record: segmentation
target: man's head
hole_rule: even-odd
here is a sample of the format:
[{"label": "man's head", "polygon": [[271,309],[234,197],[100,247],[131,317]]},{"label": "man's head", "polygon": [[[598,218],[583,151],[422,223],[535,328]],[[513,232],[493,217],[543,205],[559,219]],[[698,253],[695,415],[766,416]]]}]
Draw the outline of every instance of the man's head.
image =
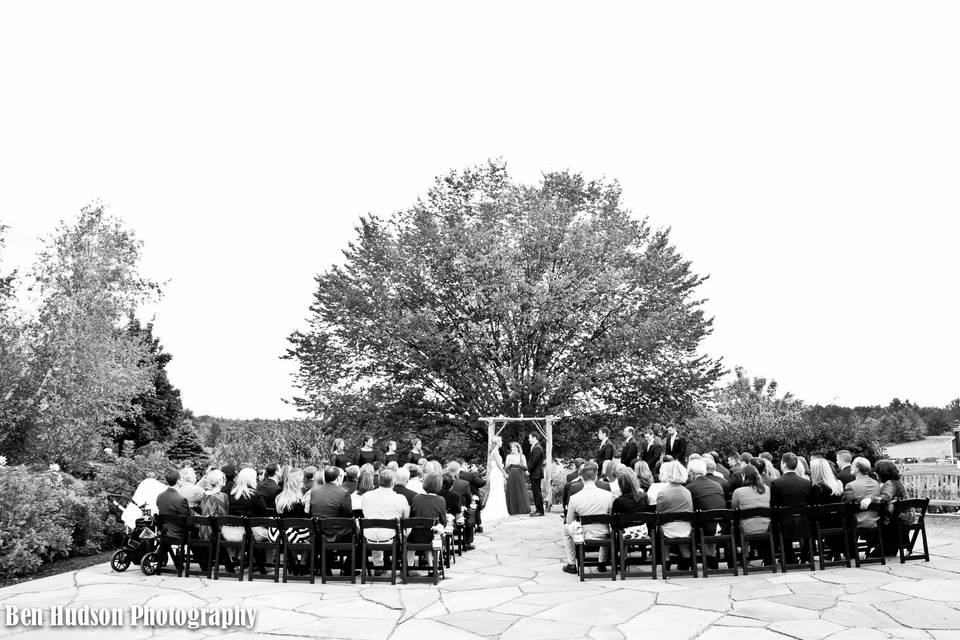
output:
[{"label": "man's head", "polygon": [[796,455],[792,452],[788,452],[782,455],[781,462],[781,466],[784,471],[796,471],[798,464],[798,459]]},{"label": "man's head", "polygon": [[395,473],[395,484],[405,486],[410,478],[410,472],[406,466],[402,466],[397,469]]},{"label": "man's head", "polygon": [[702,476],[705,476],[707,471],[705,462],[701,459],[697,459],[689,460],[687,468],[690,476],[691,476],[695,479]]},{"label": "man's head", "polygon": [[531,446],[531,447],[537,444],[538,442],[538,438],[536,434],[532,433],[531,432],[528,436],[528,440]]},{"label": "man's head", "polygon": [[598,439],[601,441],[608,439],[609,433],[608,429],[604,427],[599,427],[597,434]]},{"label": "man's head", "polygon": [[717,469],[717,465],[712,456],[704,456],[702,459],[705,465],[706,471],[708,475],[713,475]]},{"label": "man's head", "polygon": [[346,477],[346,481],[357,481],[360,473],[360,468],[356,465],[350,465],[345,469]]},{"label": "man's head", "polygon": [[867,476],[871,473],[872,469],[871,463],[865,457],[856,457],[852,463],[852,468],[857,475],[863,476]]},{"label": "man's head", "polygon": [[677,429],[675,425],[672,424],[667,427],[666,433],[667,431],[668,436],[675,436],[677,433]]},{"label": "man's head", "polygon": [[739,454],[736,450],[732,449],[727,449],[725,455],[726,460],[728,466],[733,467],[741,463]]},{"label": "man's head", "polygon": [[277,463],[271,463],[266,466],[265,472],[265,476],[268,478],[275,479],[279,476],[280,468]]},{"label": "man's head", "polygon": [[384,469],[379,472],[379,487],[388,489],[392,489],[394,485],[395,479],[394,473],[388,469]]},{"label": "man's head", "polygon": [[415,479],[421,476],[422,472],[421,468],[417,465],[412,464],[408,464],[407,467],[409,475],[411,480]]},{"label": "man's head", "polygon": [[852,453],[848,450],[839,450],[836,454],[836,458],[837,464],[840,469],[847,468],[845,467],[850,466],[853,459]]},{"label": "man's head", "polygon": [[396,441],[391,440],[387,442],[388,452],[392,453],[396,451],[397,444]]},{"label": "man's head", "polygon": [[165,472],[164,477],[165,481],[167,485],[172,487],[177,485],[180,480],[180,471],[176,469],[170,468]]},{"label": "man's head", "polygon": [[417,438],[416,438],[412,440],[412,449],[416,451],[420,450],[421,446],[421,440]]},{"label": "man's head", "polygon": [[653,431],[648,429],[644,432],[644,437],[648,444],[653,444],[655,437]]},{"label": "man's head", "polygon": [[457,477],[459,477],[460,472],[461,468],[459,463],[455,461],[450,461],[447,465],[446,469]]},{"label": "man's head", "polygon": [[629,440],[633,438],[635,434],[635,428],[628,426],[623,429],[623,435],[626,440]]},{"label": "man's head", "polygon": [[399,468],[399,466],[397,462],[396,461],[392,461],[387,464],[387,468],[395,472],[397,472]]},{"label": "man's head", "polygon": [[366,435],[363,437],[363,441],[364,447],[371,448],[373,447],[374,443],[374,439],[371,435]]},{"label": "man's head", "polygon": [[341,471],[339,467],[330,465],[325,468],[323,474],[325,484],[333,484],[338,485],[342,483],[340,481],[341,477]]},{"label": "man's head", "polygon": [[225,477],[228,482],[232,482],[235,478],[237,474],[237,470],[235,466],[231,463],[227,463],[221,467],[221,471]]},{"label": "man's head", "polygon": [[598,474],[598,467],[595,462],[589,461],[591,462],[585,462],[581,468],[580,474],[584,481],[585,482],[595,482]]}]

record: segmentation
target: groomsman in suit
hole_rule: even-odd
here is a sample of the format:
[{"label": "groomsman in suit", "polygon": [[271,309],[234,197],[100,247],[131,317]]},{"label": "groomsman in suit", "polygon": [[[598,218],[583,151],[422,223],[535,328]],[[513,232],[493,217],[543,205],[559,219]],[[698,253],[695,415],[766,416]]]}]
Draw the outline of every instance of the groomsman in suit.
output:
[{"label": "groomsman in suit", "polygon": [[628,468],[632,470],[638,458],[638,444],[635,437],[635,432],[634,428],[629,426],[624,428],[623,435],[625,439],[625,443],[620,458],[620,462]]},{"label": "groomsman in suit", "polygon": [[609,439],[609,430],[603,426],[598,429],[598,438],[601,442],[596,461],[597,466],[602,469],[604,461],[613,459],[614,455],[614,448],[612,443]]},{"label": "groomsman in suit", "polygon": [[640,448],[640,458],[646,462],[653,473],[662,453],[662,447],[657,442],[652,430],[649,429],[645,431],[644,440]]},{"label": "groomsman in suit", "polygon": [[542,491],[542,482],[544,475],[544,452],[536,435],[532,433],[528,437],[530,444],[530,453],[528,459],[528,468],[535,507],[534,513],[530,514],[533,517],[545,516]]},{"label": "groomsman in suit", "polygon": [[[479,490],[486,485],[486,481],[481,474],[478,473],[474,467],[468,468],[462,458],[458,458],[457,461],[461,466],[459,477],[463,480],[466,480],[469,484],[473,495],[479,495]],[[483,533],[482,524],[482,508],[478,502],[475,512],[475,523],[474,532]],[[465,505],[469,509],[469,505]]]},{"label": "groomsman in suit", "polygon": [[664,444],[664,454],[672,456],[675,460],[679,461],[683,464],[686,464],[687,452],[686,454],[687,445],[686,440],[678,435],[677,429],[673,424],[667,427],[667,437]]}]

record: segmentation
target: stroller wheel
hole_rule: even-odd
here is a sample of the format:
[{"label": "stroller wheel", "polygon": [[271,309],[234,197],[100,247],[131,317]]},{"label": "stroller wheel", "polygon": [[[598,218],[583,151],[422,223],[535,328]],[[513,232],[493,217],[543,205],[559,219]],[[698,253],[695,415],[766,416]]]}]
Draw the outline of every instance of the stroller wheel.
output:
[{"label": "stroller wheel", "polygon": [[141,570],[146,576],[155,575],[159,569],[159,559],[156,552],[149,552],[143,556],[140,564]]},{"label": "stroller wheel", "polygon": [[130,566],[131,562],[128,552],[124,549],[120,549],[113,555],[110,563],[113,570],[119,572],[123,572]]}]

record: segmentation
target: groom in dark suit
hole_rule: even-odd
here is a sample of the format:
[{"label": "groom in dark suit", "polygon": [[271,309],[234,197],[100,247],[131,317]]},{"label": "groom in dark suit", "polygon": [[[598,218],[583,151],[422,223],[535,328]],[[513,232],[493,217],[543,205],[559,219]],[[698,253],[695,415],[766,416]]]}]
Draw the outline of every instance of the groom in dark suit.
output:
[{"label": "groom in dark suit", "polygon": [[528,467],[535,508],[534,513],[530,514],[533,517],[544,516],[544,508],[542,492],[542,482],[544,475],[544,452],[536,435],[531,433],[528,438],[531,446],[528,462]]}]

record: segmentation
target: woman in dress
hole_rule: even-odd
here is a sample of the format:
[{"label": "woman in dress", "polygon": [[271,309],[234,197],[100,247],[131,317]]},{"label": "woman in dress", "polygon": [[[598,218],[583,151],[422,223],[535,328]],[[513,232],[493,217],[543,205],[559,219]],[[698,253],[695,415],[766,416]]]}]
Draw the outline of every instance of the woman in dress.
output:
[{"label": "woman in dress", "polygon": [[[336,438],[333,442],[333,451],[331,457],[331,465],[338,467],[344,470],[351,464],[351,460],[345,453],[345,441],[341,438]],[[320,477],[322,478],[324,474],[320,473]]]},{"label": "woman in dress", "polygon": [[494,436],[487,458],[487,478],[488,496],[483,511],[483,523],[489,523],[507,517],[508,513],[504,484],[505,480],[505,473],[499,450],[503,440],[498,436]]},{"label": "woman in dress", "polygon": [[527,494],[526,479],[525,474],[527,469],[526,460],[522,453],[519,443],[513,441],[510,445],[511,453],[507,456],[505,465],[507,472],[507,486],[506,495],[507,509],[510,515],[523,514],[530,514],[529,500]]},{"label": "woman in dress", "polygon": [[420,459],[424,457],[424,454],[422,448],[422,443],[420,439],[412,439],[412,448],[408,455],[408,463],[415,464],[415,465],[419,464]]},{"label": "woman in dress", "polygon": [[357,451],[354,463],[358,466],[362,467],[366,464],[373,464],[377,458],[377,454],[374,448],[374,438],[371,436],[364,436],[363,444]]}]

